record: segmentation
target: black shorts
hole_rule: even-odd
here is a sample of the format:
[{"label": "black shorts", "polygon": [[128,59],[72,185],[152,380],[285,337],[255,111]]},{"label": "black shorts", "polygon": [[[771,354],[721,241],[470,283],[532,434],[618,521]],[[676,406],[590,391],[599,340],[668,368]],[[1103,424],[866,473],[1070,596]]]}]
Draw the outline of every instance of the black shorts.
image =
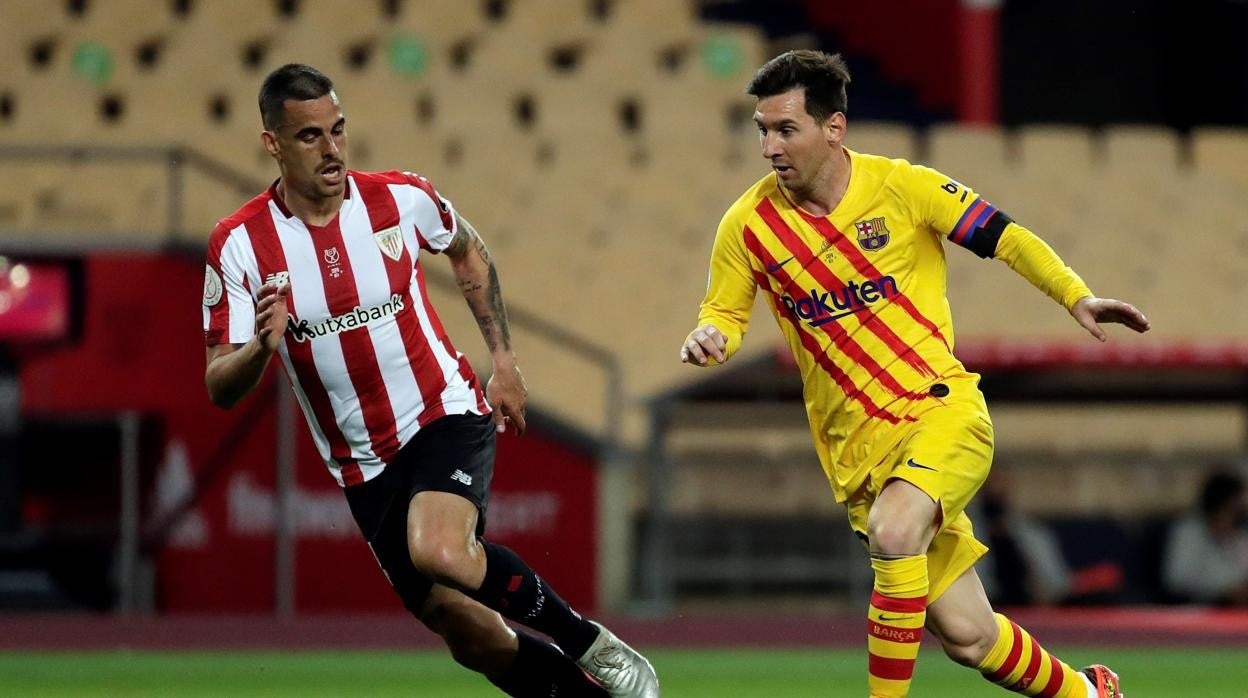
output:
[{"label": "black shorts", "polygon": [[434,582],[418,571],[412,563],[407,543],[407,514],[411,499],[421,491],[435,491],[456,494],[472,502],[478,510],[476,534],[481,537],[485,528],[489,487],[492,477],[496,443],[495,426],[491,415],[462,414],[445,416],[425,426],[406,444],[378,476],[366,482],[346,488],[345,493],[351,512],[384,572],[407,609],[417,616]]}]

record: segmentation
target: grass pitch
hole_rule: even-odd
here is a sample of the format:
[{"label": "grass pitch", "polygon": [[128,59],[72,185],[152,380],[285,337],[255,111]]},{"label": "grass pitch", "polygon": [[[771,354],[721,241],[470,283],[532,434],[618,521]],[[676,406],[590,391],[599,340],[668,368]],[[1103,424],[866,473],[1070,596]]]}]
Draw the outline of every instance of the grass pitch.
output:
[{"label": "grass pitch", "polygon": [[[20,697],[101,697],[262,696],[266,697],[415,696],[434,698],[468,698],[500,695],[485,680],[458,667],[445,654],[430,652],[114,652],[12,652],[0,654],[0,695]],[[867,694],[863,651],[841,649],[801,650],[659,650],[646,652],[658,669],[666,698],[772,698],[845,697],[861,698]],[[1195,649],[1162,647],[1142,649],[1064,649],[1059,655],[1077,667],[1094,661],[1108,664],[1121,674],[1129,698],[1242,698],[1248,694],[1248,652],[1239,648]],[[920,659],[911,695],[920,698],[989,698],[1009,695],[928,648]]]}]

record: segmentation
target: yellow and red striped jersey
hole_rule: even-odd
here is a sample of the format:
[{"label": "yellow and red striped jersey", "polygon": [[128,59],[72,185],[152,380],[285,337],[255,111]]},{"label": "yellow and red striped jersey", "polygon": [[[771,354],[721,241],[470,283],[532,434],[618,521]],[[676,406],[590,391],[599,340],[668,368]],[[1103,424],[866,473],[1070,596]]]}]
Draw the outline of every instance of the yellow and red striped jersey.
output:
[{"label": "yellow and red striped jersey", "polygon": [[764,292],[801,373],[807,411],[818,454],[839,502],[857,489],[874,463],[852,462],[844,446],[872,427],[911,423],[946,396],[930,389],[937,382],[965,384],[977,393],[977,380],[953,354],[954,336],[946,293],[946,266],[941,238],[947,238],[983,257],[998,257],[1067,308],[1091,292],[1045,243],[966,187],[930,168],[847,150],[852,167],[846,195],[828,216],[814,216],[791,203],[772,172],[744,193],[722,218],[713,248],[707,292],[699,313],[699,325],[712,324],[727,336],[729,356],[736,351],[747,328],[757,288]]}]

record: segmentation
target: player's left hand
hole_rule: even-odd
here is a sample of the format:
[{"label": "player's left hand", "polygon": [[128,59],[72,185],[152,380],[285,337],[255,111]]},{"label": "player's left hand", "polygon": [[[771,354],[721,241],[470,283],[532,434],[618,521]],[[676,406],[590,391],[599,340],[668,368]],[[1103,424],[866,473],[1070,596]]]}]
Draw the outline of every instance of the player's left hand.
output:
[{"label": "player's left hand", "polygon": [[522,435],[526,430],[525,413],[527,402],[527,388],[517,365],[513,359],[509,361],[494,361],[494,370],[487,384],[486,391],[486,398],[493,411],[497,434],[505,432],[508,420],[512,423],[518,435]]},{"label": "player's left hand", "polygon": [[1098,323],[1109,322],[1122,324],[1139,333],[1147,332],[1152,326],[1143,313],[1129,303],[1113,299],[1105,299],[1092,296],[1087,296],[1080,299],[1071,307],[1070,312],[1079,324],[1100,341],[1107,341],[1107,335]]}]

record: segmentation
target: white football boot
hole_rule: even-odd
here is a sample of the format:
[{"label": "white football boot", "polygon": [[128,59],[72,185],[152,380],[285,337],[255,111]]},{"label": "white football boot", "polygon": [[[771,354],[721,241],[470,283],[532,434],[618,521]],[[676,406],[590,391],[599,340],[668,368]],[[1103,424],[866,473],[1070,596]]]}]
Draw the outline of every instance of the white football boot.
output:
[{"label": "white football boot", "polygon": [[599,682],[612,698],[660,698],[659,683],[655,670],[649,661],[599,623],[591,621],[601,632],[577,663],[582,669]]}]

